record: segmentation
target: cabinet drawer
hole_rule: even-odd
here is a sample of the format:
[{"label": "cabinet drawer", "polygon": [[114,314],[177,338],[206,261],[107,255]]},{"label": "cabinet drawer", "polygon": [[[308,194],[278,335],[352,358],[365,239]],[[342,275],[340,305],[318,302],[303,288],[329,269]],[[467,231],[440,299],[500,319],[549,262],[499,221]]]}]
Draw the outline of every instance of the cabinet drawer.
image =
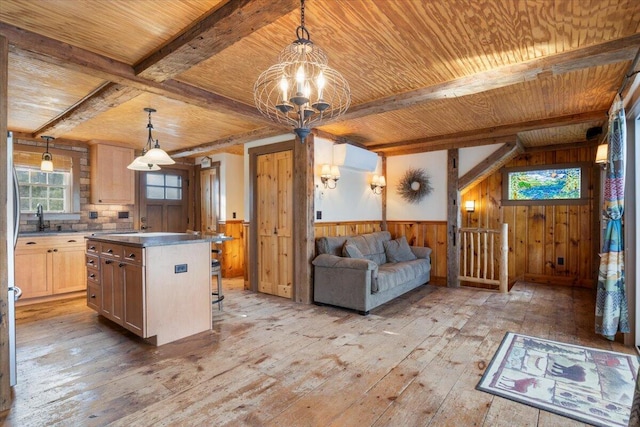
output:
[{"label": "cabinet drawer", "polygon": [[116,244],[106,243],[100,243],[100,255],[104,257],[109,258],[120,259],[122,256],[122,246]]},{"label": "cabinet drawer", "polygon": [[122,246],[122,258],[126,261],[132,263],[138,264],[142,264],[142,254],[143,248],[140,247]]},{"label": "cabinet drawer", "polygon": [[98,256],[89,254],[85,254],[87,268],[90,268],[99,269],[99,260]]},{"label": "cabinet drawer", "polygon": [[98,242],[90,240],[86,242],[86,252],[89,253],[98,255],[100,250],[100,245]]},{"label": "cabinet drawer", "polygon": [[89,283],[87,287],[87,306],[99,312],[100,311],[101,303],[100,298],[101,300],[100,288],[99,286],[91,283]]},{"label": "cabinet drawer", "polygon": [[87,268],[87,284],[95,284],[99,285],[100,281],[99,270],[95,268]]}]

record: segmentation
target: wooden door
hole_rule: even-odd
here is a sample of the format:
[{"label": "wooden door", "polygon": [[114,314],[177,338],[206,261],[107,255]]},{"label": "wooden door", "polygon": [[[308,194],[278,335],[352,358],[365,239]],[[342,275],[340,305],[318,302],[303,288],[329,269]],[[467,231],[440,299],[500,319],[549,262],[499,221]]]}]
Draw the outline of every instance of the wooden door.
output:
[{"label": "wooden door", "polygon": [[293,259],[293,243],[292,234],[293,212],[292,208],[293,198],[293,152],[289,150],[280,152],[261,155],[257,157],[257,202],[258,250],[258,291],[288,298],[292,298]]},{"label": "wooden door", "polygon": [[118,298],[118,293],[121,286],[120,282],[118,265],[116,261],[109,259],[100,258],[100,263],[101,265],[100,272],[102,293],[101,298],[101,314],[121,324],[121,304]]},{"label": "wooden door", "polygon": [[185,232],[190,226],[188,215],[188,172],[184,170],[162,168],[162,171],[142,173],[140,177],[140,213],[141,229],[148,230],[152,232]]},{"label": "wooden door", "polygon": [[218,167],[202,170],[200,174],[201,192],[200,196],[201,204],[201,232],[218,232],[218,220],[220,212],[220,202],[219,204],[220,190],[218,172]]}]

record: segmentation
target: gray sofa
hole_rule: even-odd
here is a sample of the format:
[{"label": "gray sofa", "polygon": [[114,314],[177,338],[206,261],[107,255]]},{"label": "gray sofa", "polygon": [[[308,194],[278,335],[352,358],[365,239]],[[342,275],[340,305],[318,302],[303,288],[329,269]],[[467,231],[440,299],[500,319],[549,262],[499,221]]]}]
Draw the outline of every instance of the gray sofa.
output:
[{"label": "gray sofa", "polygon": [[362,314],[368,314],[370,310],[430,281],[431,268],[430,255],[432,250],[427,247],[410,247],[404,237],[392,240],[389,231],[383,231],[354,236],[332,237],[324,237],[316,239],[316,247],[317,255],[313,261],[314,269],[314,303],[324,304],[353,309]]}]

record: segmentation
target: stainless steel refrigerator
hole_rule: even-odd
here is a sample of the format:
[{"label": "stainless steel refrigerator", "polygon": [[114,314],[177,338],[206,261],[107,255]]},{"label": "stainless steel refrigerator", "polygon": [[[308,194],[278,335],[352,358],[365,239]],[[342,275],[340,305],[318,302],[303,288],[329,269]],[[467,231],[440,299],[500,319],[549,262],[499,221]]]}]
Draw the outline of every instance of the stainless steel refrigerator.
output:
[{"label": "stainless steel refrigerator", "polygon": [[19,204],[19,189],[16,172],[13,163],[13,137],[10,131],[7,137],[7,157],[8,163],[6,180],[7,184],[7,243],[8,287],[8,317],[9,341],[10,381],[11,386],[14,386],[17,382],[16,351],[15,303],[21,294],[20,289],[15,282],[15,269],[14,252],[17,241],[19,226],[20,213]]}]

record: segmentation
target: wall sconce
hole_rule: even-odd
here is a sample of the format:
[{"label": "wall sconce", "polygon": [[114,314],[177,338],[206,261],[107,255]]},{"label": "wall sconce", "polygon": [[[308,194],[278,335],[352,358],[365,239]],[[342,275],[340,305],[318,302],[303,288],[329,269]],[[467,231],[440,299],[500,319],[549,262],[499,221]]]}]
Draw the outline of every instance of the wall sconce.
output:
[{"label": "wall sconce", "polygon": [[383,192],[382,191],[386,185],[386,181],[384,176],[382,176],[374,175],[371,182],[370,187],[374,194],[379,195]]},{"label": "wall sconce", "polygon": [[468,200],[466,201],[465,202],[465,208],[466,212],[474,212],[475,210],[475,200]]},{"label": "wall sconce", "polygon": [[321,169],[321,173],[320,177],[325,189],[335,189],[337,185],[337,181],[338,181],[340,177],[340,173],[339,168],[335,165],[323,164]]},{"label": "wall sconce", "polygon": [[605,165],[607,161],[608,153],[608,144],[602,144],[598,146],[595,161],[596,164],[601,164]]}]

